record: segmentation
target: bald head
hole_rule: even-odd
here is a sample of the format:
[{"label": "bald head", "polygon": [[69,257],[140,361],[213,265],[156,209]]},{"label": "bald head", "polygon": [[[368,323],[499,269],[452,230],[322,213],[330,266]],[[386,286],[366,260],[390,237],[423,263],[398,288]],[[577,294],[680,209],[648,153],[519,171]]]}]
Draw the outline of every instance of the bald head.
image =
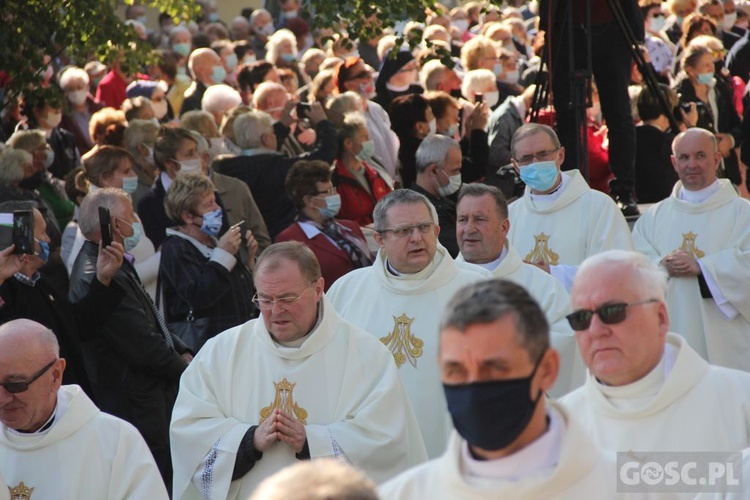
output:
[{"label": "bald head", "polygon": [[222,62],[220,56],[213,50],[209,48],[201,48],[191,52],[188,62],[188,67],[195,80],[199,81],[207,86],[221,82],[214,82],[212,76],[214,66],[221,66]]},{"label": "bald head", "polygon": [[6,323],[0,326],[0,352],[6,353],[12,351],[19,353],[27,351],[35,351],[39,354],[51,359],[59,356],[59,344],[56,336],[50,329],[39,323],[28,319],[18,319]]},{"label": "bald head", "polygon": [[673,154],[671,158],[674,167],[682,183],[683,188],[690,191],[702,190],[717,181],[716,173],[723,157],[719,151],[716,138],[712,133],[700,128],[691,128],[677,135],[672,144]]}]

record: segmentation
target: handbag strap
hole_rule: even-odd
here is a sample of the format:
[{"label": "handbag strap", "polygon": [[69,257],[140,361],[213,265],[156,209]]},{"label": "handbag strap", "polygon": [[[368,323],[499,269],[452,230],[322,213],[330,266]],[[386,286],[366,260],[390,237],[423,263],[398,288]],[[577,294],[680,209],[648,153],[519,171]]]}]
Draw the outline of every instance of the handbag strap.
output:
[{"label": "handbag strap", "polygon": [[[180,295],[178,290],[176,286],[170,281],[173,287],[177,296],[189,306],[189,311],[186,317],[186,321],[193,322],[195,319],[192,306],[189,301],[185,299]],[[158,271],[157,275],[156,298],[156,305],[158,310],[160,302],[162,297],[161,282],[162,284],[161,277],[162,273]],[[169,279],[168,277],[165,279]]]}]

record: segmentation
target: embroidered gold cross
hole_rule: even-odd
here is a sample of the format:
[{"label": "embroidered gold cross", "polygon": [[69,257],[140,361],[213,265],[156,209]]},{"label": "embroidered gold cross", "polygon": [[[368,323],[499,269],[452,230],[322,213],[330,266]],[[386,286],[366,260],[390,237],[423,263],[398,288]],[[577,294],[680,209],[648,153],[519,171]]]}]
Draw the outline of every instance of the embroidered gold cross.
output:
[{"label": "embroidered gold cross", "polygon": [[259,423],[263,423],[272,414],[275,409],[279,409],[290,415],[296,417],[305,426],[308,412],[294,402],[293,395],[293,390],[296,384],[291,383],[285,378],[277,384],[274,382],[275,391],[276,391],[273,403],[269,406],[262,408],[260,412],[261,419]]},{"label": "embroidered gold cross", "polygon": [[541,261],[549,265],[558,265],[559,261],[559,255],[550,249],[548,245],[550,236],[543,233],[534,236],[535,240],[535,247],[530,253],[525,256],[524,260],[533,263],[538,263]]},{"label": "embroidered gold cross", "polygon": [[682,233],[683,241],[679,249],[684,251],[696,259],[704,257],[705,253],[696,246],[695,241],[698,235],[692,232]]},{"label": "embroidered gold cross", "polygon": [[388,336],[380,338],[381,342],[386,345],[392,353],[398,368],[408,360],[416,369],[417,365],[417,358],[422,357],[424,342],[410,332],[410,327],[415,318],[408,318],[405,313],[398,317],[393,316],[394,322],[394,327]]}]

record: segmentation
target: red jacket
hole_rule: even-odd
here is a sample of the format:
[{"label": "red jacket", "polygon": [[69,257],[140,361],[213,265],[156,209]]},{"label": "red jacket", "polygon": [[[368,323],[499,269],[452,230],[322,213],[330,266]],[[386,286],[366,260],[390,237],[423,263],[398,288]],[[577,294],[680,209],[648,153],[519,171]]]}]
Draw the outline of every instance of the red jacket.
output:
[{"label": "red jacket", "polygon": [[[323,233],[319,233],[310,240],[296,221],[279,233],[274,241],[277,243],[287,241],[298,241],[309,247],[318,259],[321,269],[321,273],[325,282],[323,290],[327,291],[337,279],[353,270],[354,266],[345,251],[335,246]],[[342,220],[337,218],[336,222],[352,231],[358,237],[366,241],[361,229],[353,220]]]},{"label": "red jacket", "polygon": [[372,195],[365,189],[340,160],[336,159],[334,163],[335,168],[332,180],[341,198],[341,206],[338,216],[342,218],[355,221],[361,226],[371,224],[373,220],[372,216],[375,205],[380,199],[390,192],[390,188],[375,170],[364,162],[365,176],[372,192]]}]

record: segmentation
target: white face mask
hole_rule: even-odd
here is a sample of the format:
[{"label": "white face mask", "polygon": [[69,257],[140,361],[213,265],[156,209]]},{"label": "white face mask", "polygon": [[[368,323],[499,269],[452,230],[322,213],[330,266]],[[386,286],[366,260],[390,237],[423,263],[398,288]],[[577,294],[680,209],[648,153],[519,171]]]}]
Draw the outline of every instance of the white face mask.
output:
[{"label": "white face mask", "polygon": [[[166,99],[162,99],[161,101],[152,102],[152,106],[157,119],[160,120],[166,116],[168,109],[168,105]],[[158,127],[158,121],[157,124]]]},{"label": "white face mask", "polygon": [[722,25],[724,31],[730,31],[734,25],[736,21],[737,17],[737,13],[736,12],[729,14],[725,14],[725,16]]},{"label": "white face mask", "polygon": [[515,70],[511,71],[505,72],[502,80],[506,83],[512,84],[516,84],[520,78],[520,74],[518,70]]},{"label": "white face mask", "polygon": [[73,105],[78,106],[83,105],[86,101],[87,96],[88,92],[84,89],[85,90],[80,90],[70,91],[66,93],[66,97]]},{"label": "white face mask", "polygon": [[153,148],[145,145],[144,146],[147,150],[147,155],[146,153],[145,159],[149,164],[154,165],[154,152]]},{"label": "white face mask", "polygon": [[175,160],[180,166],[180,172],[184,172],[188,173],[193,172],[202,172],[202,162],[201,158],[197,158],[193,159],[180,161]]},{"label": "white face mask", "polygon": [[60,123],[63,115],[59,112],[56,113],[48,113],[44,119],[45,123],[50,127],[53,128],[57,127]]},{"label": "white face mask", "polygon": [[459,20],[455,20],[451,23],[462,36],[468,29],[469,27],[469,20],[467,19],[457,19]]},{"label": "white face mask", "polygon": [[446,186],[438,186],[439,193],[442,197],[446,197],[451,195],[458,191],[462,184],[462,178],[460,173],[452,176],[448,176],[449,182]]},{"label": "white face mask", "polygon": [[225,63],[228,72],[233,72],[236,68],[238,65],[238,59],[236,54],[234,53],[230,53],[232,54],[227,55],[225,59]]},{"label": "white face mask", "polygon": [[494,91],[490,92],[485,92],[484,95],[484,101],[487,105],[489,108],[493,108],[498,102],[499,98],[499,91]]}]

